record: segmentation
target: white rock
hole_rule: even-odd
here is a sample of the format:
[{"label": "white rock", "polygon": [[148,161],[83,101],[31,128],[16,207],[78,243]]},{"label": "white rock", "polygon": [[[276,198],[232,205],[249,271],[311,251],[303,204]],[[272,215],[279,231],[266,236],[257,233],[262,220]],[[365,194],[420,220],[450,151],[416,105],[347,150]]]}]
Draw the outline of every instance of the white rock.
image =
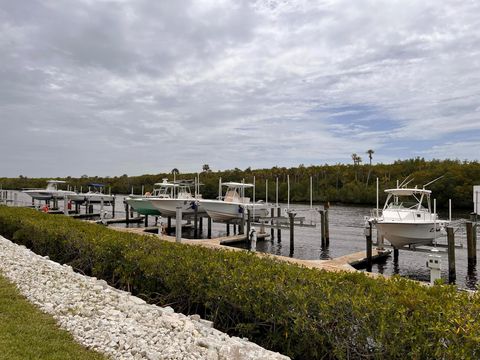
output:
[{"label": "white rock", "polygon": [[61,327],[70,331],[75,339],[86,347],[95,349],[114,359],[148,359],[152,360],[169,359],[252,360],[256,359],[275,360],[289,359],[279,354],[268,351],[243,339],[231,337],[213,328],[213,322],[202,319],[197,315],[187,316],[175,313],[169,306],[163,308],[148,304],[143,300],[126,292],[112,288],[105,281],[75,273],[70,266],[57,264],[47,258],[43,258],[22,247],[0,237],[0,270],[11,281],[16,284],[20,292],[29,300],[51,314]]}]

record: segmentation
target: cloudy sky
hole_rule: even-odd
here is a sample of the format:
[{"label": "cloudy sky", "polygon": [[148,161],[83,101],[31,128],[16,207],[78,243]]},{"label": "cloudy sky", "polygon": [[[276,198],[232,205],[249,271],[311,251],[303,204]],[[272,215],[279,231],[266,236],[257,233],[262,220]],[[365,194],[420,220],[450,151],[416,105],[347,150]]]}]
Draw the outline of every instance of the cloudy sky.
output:
[{"label": "cloudy sky", "polygon": [[368,161],[367,149],[374,149],[374,162],[389,162],[410,157],[480,159],[480,1],[467,1],[269,0],[130,0],[27,0],[0,0],[0,176],[26,176],[135,175],[168,171],[175,167],[182,171],[199,171],[205,162],[214,170],[236,168],[351,163],[351,153],[357,153]]}]

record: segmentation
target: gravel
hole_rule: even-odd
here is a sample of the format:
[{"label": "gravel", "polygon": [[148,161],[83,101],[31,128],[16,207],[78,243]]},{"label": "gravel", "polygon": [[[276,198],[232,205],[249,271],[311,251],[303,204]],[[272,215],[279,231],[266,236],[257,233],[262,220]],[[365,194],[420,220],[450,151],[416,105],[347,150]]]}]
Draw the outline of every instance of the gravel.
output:
[{"label": "gravel", "polygon": [[13,283],[26,298],[45,312],[52,315],[60,326],[70,332],[77,341],[87,347],[105,354],[113,359],[175,359],[244,360],[251,359],[281,360],[290,359],[283,355],[269,351],[245,339],[230,336],[213,328],[212,323],[196,315],[186,316],[176,312],[171,307],[161,307],[148,304],[143,300],[128,293],[111,287],[103,280],[85,276],[75,272],[67,265],[61,265],[37,254],[0,236],[0,272]]}]

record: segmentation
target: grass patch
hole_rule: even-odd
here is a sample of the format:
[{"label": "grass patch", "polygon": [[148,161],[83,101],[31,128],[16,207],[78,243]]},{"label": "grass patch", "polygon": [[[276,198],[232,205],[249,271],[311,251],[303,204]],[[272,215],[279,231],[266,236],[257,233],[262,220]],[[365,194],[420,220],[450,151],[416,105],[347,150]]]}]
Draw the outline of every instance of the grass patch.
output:
[{"label": "grass patch", "polygon": [[50,359],[54,360],[81,359],[89,360],[106,359],[106,357],[96,352],[87,349],[75,342],[71,334],[59,328],[54,319],[49,315],[43,313],[21,295],[13,284],[0,275],[0,359],[18,360],[33,359]]}]

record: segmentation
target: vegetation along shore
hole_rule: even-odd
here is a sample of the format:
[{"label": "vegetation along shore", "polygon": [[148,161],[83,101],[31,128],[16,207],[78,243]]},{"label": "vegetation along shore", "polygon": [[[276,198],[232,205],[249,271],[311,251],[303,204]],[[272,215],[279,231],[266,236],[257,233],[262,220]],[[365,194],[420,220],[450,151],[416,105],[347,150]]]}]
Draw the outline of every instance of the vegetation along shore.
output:
[{"label": "vegetation along shore", "polygon": [[[438,207],[446,207],[450,198],[456,208],[470,209],[472,205],[472,188],[480,178],[480,165],[479,161],[435,160],[428,161],[422,158],[399,160],[391,164],[348,164],[300,166],[291,168],[275,167],[268,169],[237,169],[213,172],[207,164],[198,172],[202,186],[201,191],[204,198],[215,198],[218,194],[218,180],[229,181],[238,181],[242,179],[251,183],[255,175],[257,200],[265,197],[266,181],[268,180],[269,201],[274,200],[276,193],[275,184],[277,177],[279,182],[279,202],[287,202],[287,177],[290,181],[290,202],[308,202],[310,198],[310,177],[312,178],[314,202],[339,202],[347,204],[355,204],[374,205],[376,200],[376,178],[379,178],[381,189],[396,187],[396,180],[402,180],[410,175],[415,179],[411,184],[420,186],[443,175],[441,180],[434,183],[429,187],[437,201]],[[116,194],[129,194],[133,188],[135,193],[140,193],[143,187],[145,192],[152,190],[154,183],[161,182],[163,178],[193,179],[197,173],[184,173],[175,168],[169,173],[129,176],[125,174],[121,176],[107,177],[90,176],[57,178],[67,181],[70,186],[79,190],[83,185],[84,189],[90,183],[104,183]],[[0,178],[0,185],[5,189],[40,188],[45,187],[47,178],[29,178],[21,175],[17,178]],[[385,194],[381,191],[381,201]]]}]

